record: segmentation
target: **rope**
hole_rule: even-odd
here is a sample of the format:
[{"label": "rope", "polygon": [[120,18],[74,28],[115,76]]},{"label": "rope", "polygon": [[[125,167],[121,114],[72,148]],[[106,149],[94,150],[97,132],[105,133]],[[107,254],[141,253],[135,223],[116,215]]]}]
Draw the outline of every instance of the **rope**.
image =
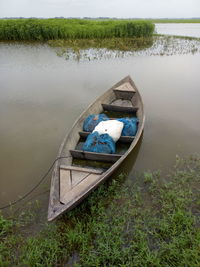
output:
[{"label": "rope", "polygon": [[42,183],[49,173],[53,167],[56,162],[61,159],[65,159],[70,157],[72,156],[69,156],[65,157],[60,157],[56,158],[48,170],[45,174],[46,175],[43,175],[39,182],[29,191],[23,196],[17,200],[12,202],[11,203],[4,206],[0,207],[0,210],[2,210],[14,205],[15,205],[19,202],[23,200],[28,196]]}]

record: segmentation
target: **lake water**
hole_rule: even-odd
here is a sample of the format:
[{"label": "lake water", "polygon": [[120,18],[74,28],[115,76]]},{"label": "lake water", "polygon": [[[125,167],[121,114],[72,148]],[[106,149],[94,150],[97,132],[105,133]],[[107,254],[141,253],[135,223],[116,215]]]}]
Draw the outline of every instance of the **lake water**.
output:
[{"label": "lake water", "polygon": [[[175,163],[176,155],[187,156],[200,150],[200,125],[199,121],[200,107],[199,103],[200,95],[200,77],[199,73],[200,65],[200,53],[166,56],[133,56],[122,58],[115,58],[78,62],[57,56],[55,50],[45,45],[36,45],[12,44],[0,43],[0,131],[1,135],[0,142],[1,151],[0,156],[0,206],[4,205],[23,195],[37,183],[56,157],[58,149],[63,138],[71,127],[74,121],[85,108],[108,88],[128,74],[132,77],[140,91],[144,102],[146,114],[146,123],[143,137],[136,161],[134,166],[134,155],[131,155],[121,167],[119,171],[129,173],[130,179],[134,179],[135,173],[150,170],[161,169],[164,173]],[[46,219],[48,199],[48,193],[41,196],[42,202],[41,212]],[[49,189],[49,178],[32,196],[39,199],[38,195]]]},{"label": "lake water", "polygon": [[196,37],[200,37],[200,23],[159,23],[161,24],[156,24],[156,32],[159,34],[176,35],[185,36]]}]

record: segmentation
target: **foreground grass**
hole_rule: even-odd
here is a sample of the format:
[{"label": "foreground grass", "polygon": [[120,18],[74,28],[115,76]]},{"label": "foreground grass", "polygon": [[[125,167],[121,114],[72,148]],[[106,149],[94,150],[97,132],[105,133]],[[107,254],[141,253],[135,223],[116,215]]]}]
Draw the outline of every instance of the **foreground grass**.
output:
[{"label": "foreground grass", "polygon": [[153,23],[148,21],[136,20],[95,20],[73,19],[0,19],[0,40],[7,41],[11,40],[20,41],[42,41],[62,39],[66,40],[71,39],[91,39],[114,38],[147,37],[152,36],[155,27]]},{"label": "foreground grass", "polygon": [[54,223],[46,225],[45,229],[35,236],[26,237],[20,234],[21,225],[16,220],[0,218],[0,266],[65,266],[97,266],[199,266],[200,258],[200,186],[200,157],[192,157],[186,160],[178,159],[174,170],[165,179],[158,173],[147,172],[135,182],[124,183],[123,175],[101,186],[78,207]]}]

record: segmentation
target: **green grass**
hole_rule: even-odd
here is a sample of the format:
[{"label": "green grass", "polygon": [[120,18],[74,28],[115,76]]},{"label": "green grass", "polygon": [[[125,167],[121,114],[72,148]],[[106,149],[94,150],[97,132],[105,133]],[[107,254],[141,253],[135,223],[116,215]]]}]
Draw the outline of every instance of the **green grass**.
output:
[{"label": "green grass", "polygon": [[36,235],[27,237],[20,234],[20,225],[16,220],[0,218],[0,266],[65,266],[86,266],[148,266],[170,266],[198,267],[200,260],[200,167],[200,159],[197,155],[185,160],[178,158],[174,170],[165,178],[158,172],[146,172],[134,182],[129,180],[125,182],[125,176],[122,175],[101,186],[86,199],[83,203],[54,223],[46,225],[44,229]]},{"label": "green grass", "polygon": [[200,19],[151,19],[148,21],[151,21],[153,23],[200,23]]},{"label": "green grass", "polygon": [[7,40],[30,41],[42,41],[62,39],[66,40],[71,39],[97,39],[119,37],[119,38],[140,37],[148,37],[152,35],[154,31],[154,24],[148,21],[130,20],[95,20],[73,19],[0,19],[0,40],[9,41]]}]

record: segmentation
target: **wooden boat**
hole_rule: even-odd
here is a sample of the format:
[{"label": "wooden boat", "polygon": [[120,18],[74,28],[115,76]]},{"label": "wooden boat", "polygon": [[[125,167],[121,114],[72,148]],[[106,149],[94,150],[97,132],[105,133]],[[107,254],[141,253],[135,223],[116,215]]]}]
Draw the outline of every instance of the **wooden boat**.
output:
[{"label": "wooden boat", "polygon": [[[143,131],[145,118],[142,99],[137,88],[131,78],[127,76],[108,90],[86,109],[75,122],[72,128],[63,141],[59,150],[58,157],[69,157],[59,159],[56,163],[52,175],[48,214],[48,221],[52,221],[58,216],[74,207],[80,202],[93,190],[101,183],[111,175],[130,153],[134,148],[139,140]],[[137,132],[135,136],[121,136],[116,145],[120,147],[121,143],[126,149],[114,154],[107,154],[88,152],[81,150],[80,147],[81,141],[85,139],[89,133],[87,132],[83,132],[83,123],[86,117],[90,114],[98,114],[103,112],[107,113],[110,118],[111,114],[115,118],[119,117],[136,116],[139,120]]]}]

